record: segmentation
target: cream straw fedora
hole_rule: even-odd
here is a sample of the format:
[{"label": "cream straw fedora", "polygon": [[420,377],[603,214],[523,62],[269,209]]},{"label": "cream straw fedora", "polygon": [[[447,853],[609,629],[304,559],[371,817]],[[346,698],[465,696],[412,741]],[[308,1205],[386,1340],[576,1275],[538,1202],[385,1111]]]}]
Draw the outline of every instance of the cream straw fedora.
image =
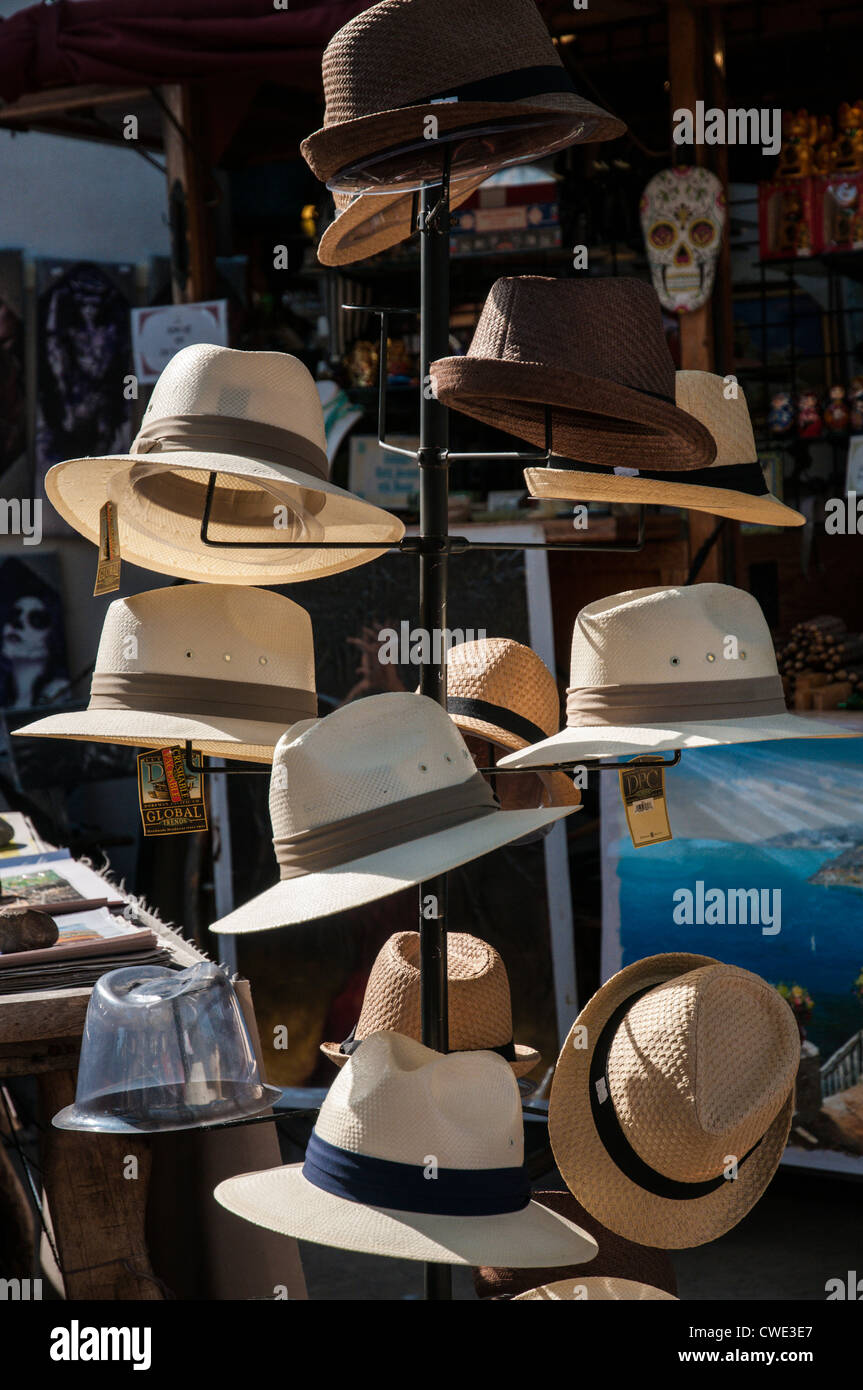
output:
[{"label": "cream straw fedora", "polygon": [[195,584],[164,588],[113,601],[106,612],[87,710],[50,715],[15,731],[17,736],[59,738],[159,748],[189,741],[204,755],[271,763],[276,744],[287,727],[317,715],[312,627],[308,612],[290,600],[270,591],[234,586]]},{"label": "cream straw fedora", "polygon": [[[514,1043],[509,978],[500,954],[484,941],[466,933],[447,933],[449,1052],[495,1051],[507,1060],[517,1078],[529,1073],[542,1059],[534,1048]],[[359,1018],[348,1039],[341,1043],[324,1042],[320,1050],[338,1066],[343,1066],[369,1035],[381,1031],[395,1032],[421,1041],[420,940],[418,931],[404,931],[391,936],[378,953],[369,978]]]},{"label": "cream straw fedora", "polygon": [[705,957],[673,952],[644,959],[618,972],[596,993],[579,1015],[558,1059],[549,1102],[549,1135],[559,1171],[575,1197],[607,1227],[643,1244],[675,1249],[703,1244],[722,1235],[742,1219],[760,1197],[777,1169],[790,1129],[801,1043],[793,1013],[774,988],[752,973]]},{"label": "cream straw fedora", "polygon": [[[534,741],[556,733],[560,716],[560,699],[555,679],[541,658],[528,647],[506,638],[486,638],[453,646],[447,656],[447,711],[462,733],[483,739],[506,751],[523,749]],[[581,794],[566,773],[540,774],[550,805],[579,805]]]},{"label": "cream straw fedora", "polygon": [[[249,352],[202,344],[185,347],[169,361],[155,387],[129,455],[70,460],[56,464],[46,475],[46,494],[60,515],[86,538],[98,544],[100,508],[109,500],[116,506],[121,558],[151,571],[192,580],[240,584],[297,582],[346,570],[369,561],[400,540],[405,530],[400,520],[330,483],[322,407],[312,375],[298,359],[278,352]],[[208,538],[241,547],[214,550],[200,539],[209,474],[217,473]],[[288,542],[344,542],[344,549],[253,549],[253,543]],[[380,542],[380,549],[350,549],[357,542]]]},{"label": "cream straw fedora", "polygon": [[281,881],[212,925],[215,933],[243,933],[275,928],[326,916],[388,896],[486,854],[576,810],[573,806],[502,812],[488,784],[475,768],[463,740],[441,707],[428,697],[407,693],[387,693],[358,700],[298,731],[288,731],[276,747],[270,786],[270,812]]},{"label": "cream straw fedora", "polygon": [[523,474],[530,494],[536,498],[663,505],[707,512],[732,519],[773,526],[802,526],[806,520],[802,514],[785,505],[769,491],[760,464],[745,396],[739,385],[734,396],[728,397],[725,379],[714,374],[697,371],[677,371],[675,378],[676,404],[709,430],[716,444],[716,458],[709,467],[675,473],[652,473],[636,469],[616,468],[611,472],[597,465],[556,461],[556,467],[528,467]]},{"label": "cream straw fedora", "polygon": [[524,766],[688,748],[777,740],[861,736],[851,729],[788,713],[771,636],[759,604],[751,595],[730,586],[706,583],[680,588],[648,588],[621,593],[588,605],[578,614],[573,633],[566,728],[552,737],[501,760],[501,766]]},{"label": "cream straw fedora", "polygon": [[596,1254],[596,1242],[577,1226],[532,1202],[523,1156],[523,1129],[519,1085],[505,1060],[491,1052],[438,1053],[396,1032],[371,1034],[339,1074],[325,1098],[307,1149],[305,1163],[229,1178],[214,1190],[218,1203],[256,1225],[317,1243],[380,1255],[460,1265],[517,1260],[524,1267],[586,1263]]},{"label": "cream straw fedora", "polygon": [[587,1277],[581,1280],[567,1279],[554,1282],[515,1296],[511,1301],[578,1301],[582,1300],[621,1301],[678,1301],[672,1294],[634,1280]]},{"label": "cream straw fedora", "polygon": [[[347,265],[367,259],[410,239],[417,231],[416,221],[418,208],[417,196],[411,192],[349,195],[336,192],[333,196],[337,215],[324,232],[318,247],[318,261],[327,266]],[[483,173],[471,179],[452,181],[450,193],[450,209],[457,209],[485,180],[487,175]]]}]

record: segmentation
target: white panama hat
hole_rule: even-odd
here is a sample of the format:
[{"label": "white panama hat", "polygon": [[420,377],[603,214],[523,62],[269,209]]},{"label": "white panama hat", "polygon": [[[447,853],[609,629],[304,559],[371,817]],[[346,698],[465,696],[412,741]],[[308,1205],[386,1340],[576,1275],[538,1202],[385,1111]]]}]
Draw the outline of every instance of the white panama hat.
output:
[{"label": "white panama hat", "polygon": [[[402,538],[405,529],[398,519],[330,482],[322,406],[315,383],[304,363],[284,353],[233,350],[205,343],[182,348],[168,363],[158,381],[129,454],[58,462],[46,475],[46,494],[60,515],[81,534],[98,545],[100,508],[109,500],[116,506],[120,558],[158,573],[211,583],[266,584],[297,582],[347,570],[371,560]],[[210,473],[217,474],[207,538],[240,548],[212,548],[200,539]],[[256,543],[285,542],[344,542],[343,550],[251,548]],[[380,542],[380,549],[351,549],[355,542]]]},{"label": "white panama hat", "polygon": [[758,601],[748,593],[726,585],[705,583],[684,587],[657,587],[624,592],[587,605],[577,616],[572,637],[570,686],[567,697],[567,727],[553,736],[501,759],[501,766],[529,767],[557,762],[651,753],[667,750],[777,740],[860,736],[858,731],[788,713],[770,632]]},{"label": "white panama hat", "polygon": [[202,754],[249,761],[271,762],[274,748],[287,727],[317,716],[312,626],[309,614],[292,600],[267,590],[225,585],[191,584],[158,589],[111,602],[105,617],[87,710],[53,714],[16,730],[16,736],[58,738],[162,748],[190,741]]},{"label": "white panama hat", "polygon": [[211,931],[231,934],[273,929],[326,916],[388,896],[493,851],[578,809],[572,805],[503,812],[448,715],[433,699],[412,693],[388,693],[357,700],[320,720],[287,732],[275,749],[270,787],[270,812],[281,881],[213,924]]},{"label": "white panama hat", "polygon": [[511,1301],[678,1301],[675,1295],[636,1280],[611,1277],[586,1277],[582,1280],[570,1278],[543,1285],[514,1296]]},{"label": "white panama hat", "polygon": [[305,1163],[228,1178],[215,1188],[215,1199],[228,1210],[260,1226],[315,1243],[386,1256],[457,1265],[517,1264],[521,1267],[553,1267],[588,1261],[596,1256],[597,1244],[583,1229],[532,1201],[524,1160],[524,1138],[519,1086],[508,1063],[494,1052],[438,1053],[403,1035],[383,1031],[371,1035],[340,1072],[326,1096],[307,1149]]}]

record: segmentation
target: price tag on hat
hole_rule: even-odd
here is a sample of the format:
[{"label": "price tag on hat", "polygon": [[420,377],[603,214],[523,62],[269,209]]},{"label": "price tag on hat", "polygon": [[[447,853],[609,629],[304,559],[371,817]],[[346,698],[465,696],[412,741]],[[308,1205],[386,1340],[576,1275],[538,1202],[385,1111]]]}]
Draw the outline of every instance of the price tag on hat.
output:
[{"label": "price tag on hat", "polygon": [[116,508],[112,502],[108,501],[101,507],[99,517],[99,553],[96,579],[94,589],[94,597],[117,591],[120,586],[121,563]]},{"label": "price tag on hat", "polygon": [[647,757],[640,757],[632,760],[628,767],[619,772],[620,788],[626,819],[632,842],[635,848],[670,841],[673,837],[669,821],[665,791],[665,769]]},{"label": "price tag on hat", "polygon": [[138,754],[138,797],[145,837],[207,831],[208,822],[201,753],[193,752],[188,760],[182,746]]}]

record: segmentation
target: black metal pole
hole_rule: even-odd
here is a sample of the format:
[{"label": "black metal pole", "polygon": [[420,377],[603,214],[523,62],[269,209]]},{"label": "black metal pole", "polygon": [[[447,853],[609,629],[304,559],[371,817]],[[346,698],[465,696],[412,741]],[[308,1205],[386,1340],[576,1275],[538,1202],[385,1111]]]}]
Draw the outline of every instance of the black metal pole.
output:
[{"label": "black metal pole", "polygon": [[[432,661],[420,670],[420,692],[446,706],[446,655],[443,633],[447,626],[447,555],[444,543],[448,534],[448,472],[444,454],[448,441],[448,411],[429,394],[429,363],[447,354],[449,331],[449,155],[446,151],[442,185],[424,186],[420,197],[421,291],[420,526],[423,547],[420,559],[420,621],[431,642]],[[420,885],[419,912],[422,1041],[441,1053],[448,1050],[447,954],[446,942],[446,876],[439,876]],[[449,1265],[427,1264],[425,1268],[425,1295],[430,1300],[452,1299],[452,1277]]]}]

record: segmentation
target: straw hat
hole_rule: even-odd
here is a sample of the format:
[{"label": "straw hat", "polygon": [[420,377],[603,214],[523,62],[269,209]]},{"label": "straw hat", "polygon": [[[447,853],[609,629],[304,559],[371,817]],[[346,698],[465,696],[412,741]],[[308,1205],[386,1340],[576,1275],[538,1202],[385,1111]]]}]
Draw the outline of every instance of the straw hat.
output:
[{"label": "straw hat", "polygon": [[381,898],[459,866],[573,812],[573,806],[503,812],[486,781],[475,768],[463,740],[442,708],[428,697],[402,692],[371,696],[341,707],[325,718],[285,734],[275,751],[270,788],[270,812],[281,881],[212,925],[216,933],[241,933],[270,929],[337,913]]},{"label": "straw hat", "polygon": [[[298,359],[278,352],[248,352],[202,344],[185,347],[168,362],[156,385],[129,455],[70,460],[56,464],[46,475],[46,493],[60,515],[89,540],[99,543],[99,511],[107,500],[116,504],[121,559],[159,573],[195,580],[238,584],[294,582],[340,572],[371,560],[401,539],[405,529],[398,519],[330,483],[321,403],[311,374]],[[200,539],[209,474],[218,473],[208,537],[240,548],[213,549]],[[254,543],[317,541],[344,542],[344,550],[252,549]],[[380,550],[351,550],[355,541],[380,542]]]},{"label": "straw hat", "polygon": [[628,1301],[678,1301],[675,1296],[653,1287],[633,1280],[605,1278],[564,1279],[547,1284],[516,1296],[512,1301],[573,1301],[577,1300]]},{"label": "straw hat", "polygon": [[710,467],[673,474],[621,468],[611,473],[601,467],[555,460],[555,467],[529,467],[523,474],[532,497],[581,501],[622,502],[670,506],[703,511],[737,520],[776,526],[801,526],[805,516],[785,505],[769,491],[760,465],[745,395],[738,385],[735,397],[727,398],[724,378],[698,370],[676,372],[676,404],[709,430],[716,444],[716,458]]},{"label": "straw hat", "polygon": [[675,371],[663,331],[659,302],[654,289],[636,278],[617,277],[559,280],[542,277],[514,277],[497,280],[488,295],[467,356],[442,358],[430,365],[432,388],[441,403],[545,449],[545,406],[551,407],[553,450],[558,455],[608,467],[647,467],[659,471],[704,468],[713,462],[717,447],[708,429],[675,404]]},{"label": "straw hat", "polygon": [[523,1128],[518,1084],[508,1064],[492,1052],[437,1053],[414,1040],[388,1031],[369,1036],[338,1076],[325,1098],[303,1163],[227,1179],[215,1189],[215,1197],[225,1208],[260,1226],[320,1244],[381,1255],[459,1265],[517,1259],[529,1267],[588,1262],[596,1252],[596,1242],[576,1226],[530,1201],[529,1181],[523,1162]]},{"label": "straw hat", "polygon": [[[328,267],[352,264],[369,258],[410,239],[417,231],[417,195],[412,192],[385,194],[346,194],[335,192],[333,196],[337,214],[322,235],[317,254],[320,262]],[[471,179],[452,181],[450,191],[450,210],[462,205],[486,179],[484,172]]]},{"label": "straw hat", "polygon": [[[560,716],[560,699],[555,679],[541,658],[528,647],[506,638],[487,638],[453,646],[447,656],[447,711],[462,733],[487,740],[498,748],[511,751],[525,748],[538,738],[547,737],[557,730]],[[581,803],[581,793],[564,772],[540,775],[551,805],[575,805]]]},{"label": "straw hat", "polygon": [[[576,1197],[607,1226],[630,1239],[671,1249],[695,1246],[717,1238],[740,1221],[762,1194],[778,1166],[790,1129],[801,1043],[794,1015],[775,989],[750,972],[704,957],[673,952],[638,961],[610,978],[581,1012],[560,1054],[549,1099],[549,1136],[560,1173]],[[736,1177],[730,1176],[732,1159],[736,1161]]]},{"label": "straw hat", "polygon": [[106,611],[87,710],[50,715],[15,731],[17,736],[60,738],[160,748],[190,741],[205,755],[271,763],[275,746],[287,727],[317,714],[312,626],[308,613],[292,601],[273,592],[246,587],[196,584],[168,587],[113,601]]},{"label": "straw hat", "polygon": [[739,589],[711,582],[686,587],[648,588],[625,592],[587,605],[577,616],[572,639],[570,685],[567,695],[567,727],[552,737],[501,760],[501,766],[522,766],[708,746],[777,740],[861,736],[852,729],[788,713],[769,629],[757,600]]},{"label": "straw hat", "polygon": [[[509,1062],[516,1077],[524,1076],[542,1060],[536,1049],[514,1043],[509,980],[501,955],[488,944],[466,933],[447,933],[449,1052],[495,1051]],[[377,956],[369,978],[359,1018],[349,1038],[341,1044],[322,1042],[321,1051],[338,1066],[343,1066],[367,1036],[380,1031],[395,1032],[421,1041],[420,933],[405,930],[390,937]]]},{"label": "straw hat", "polygon": [[[341,171],[407,146],[409,150],[398,164],[395,178],[419,178],[441,166],[428,164],[440,150],[440,139],[472,127],[482,139],[475,156],[487,170],[583,141],[607,140],[624,134],[625,124],[577,94],[533,0],[384,0],[355,17],[334,35],[323,55],[323,83],[326,102],[324,125],[301,144],[302,154],[320,181],[344,183],[334,178]],[[439,140],[425,138],[429,115],[437,119]],[[370,168],[367,184],[387,179]],[[455,170],[462,162],[456,151]]]}]

